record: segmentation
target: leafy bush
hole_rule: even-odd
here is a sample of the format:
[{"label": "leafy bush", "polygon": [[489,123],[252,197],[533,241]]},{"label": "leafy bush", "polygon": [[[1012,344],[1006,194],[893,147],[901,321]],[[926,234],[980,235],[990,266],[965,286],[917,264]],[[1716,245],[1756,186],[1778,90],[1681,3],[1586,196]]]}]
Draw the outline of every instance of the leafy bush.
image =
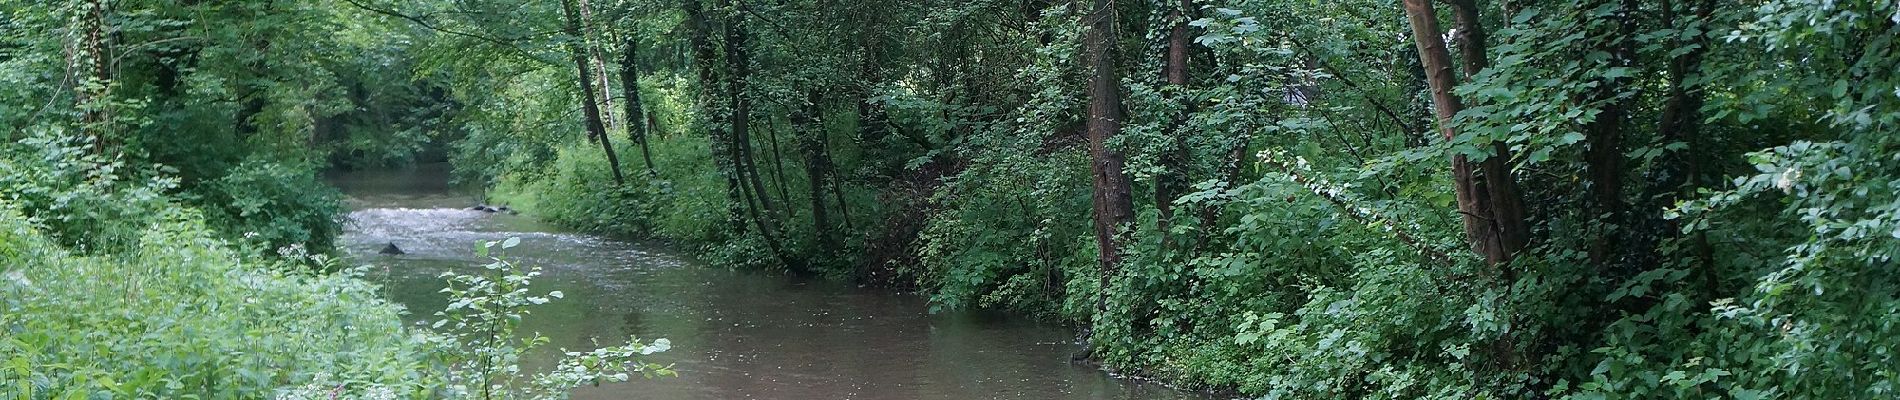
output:
[{"label": "leafy bush", "polygon": [[624,237],[662,238],[687,243],[706,243],[725,233],[727,228],[713,222],[728,220],[723,188],[724,180],[711,165],[712,161],[705,153],[706,138],[694,136],[655,137],[651,144],[656,174],[647,174],[638,156],[639,148],[635,144],[618,143],[628,184],[610,188],[612,179],[598,146],[579,142],[563,144],[544,174],[530,170],[506,173],[491,195],[491,202],[515,205],[542,218],[582,230]]},{"label": "leafy bush", "polygon": [[429,356],[433,348],[428,334],[403,328],[400,307],[381,300],[379,289],[349,274],[317,275],[302,267],[253,260],[234,252],[188,210],[155,211],[157,222],[139,231],[135,252],[105,255],[76,255],[60,248],[23,223],[17,208],[7,206],[0,221],[0,260],[6,278],[1,280],[0,353],[6,355],[0,378],[12,396],[27,399],[112,396],[134,397],[230,399],[269,397],[282,387],[317,379],[334,379],[359,388],[373,385],[411,396],[428,389],[433,369]]},{"label": "leafy bush", "polygon": [[[674,374],[667,366],[638,362],[639,357],[668,349],[665,339],[568,353],[553,368],[522,381],[519,356],[546,342],[536,334],[518,338],[514,327],[530,306],[549,302],[549,297],[529,295],[527,287],[539,272],[494,258],[482,275],[447,274],[451,307],[437,314],[442,333],[404,326],[401,307],[382,299],[380,288],[361,279],[368,267],[345,269],[333,274],[317,273],[289,260],[260,262],[232,250],[188,210],[166,212],[138,238],[138,251],[111,255],[75,255],[66,251],[23,222],[16,207],[0,205],[0,280],[0,388],[0,394],[23,399],[134,397],[228,399],[272,397],[300,399],[383,398],[559,399],[580,385]],[[291,254],[325,266],[334,261],[325,257]],[[513,241],[483,244],[482,250],[512,247]]]},{"label": "leafy bush", "polygon": [[670,349],[670,342],[662,338],[645,345],[634,337],[623,345],[584,352],[562,350],[566,356],[551,369],[537,374],[531,380],[521,381],[521,357],[549,341],[537,333],[521,335],[516,330],[530,307],[564,297],[562,292],[554,291],[539,295],[531,293],[528,287],[541,273],[540,267],[523,267],[490,254],[514,247],[520,239],[511,238],[504,241],[484,242],[477,247],[478,255],[489,259],[482,273],[473,275],[445,272],[441,275],[451,284],[442,290],[452,300],[445,309],[435,314],[439,319],[431,327],[443,330],[453,351],[446,353],[451,367],[446,393],[452,398],[491,399],[565,399],[567,390],[584,385],[626,381],[634,374],[649,378],[676,374],[667,366],[637,361],[638,357]]},{"label": "leafy bush", "polygon": [[[450,275],[452,302],[464,305],[437,315],[458,321],[446,334],[403,326],[401,307],[383,300],[379,288],[361,279],[366,267],[339,270],[334,259],[305,250],[303,240],[331,240],[335,233],[306,231],[294,223],[335,223],[317,210],[338,207],[311,178],[265,162],[234,172],[215,189],[233,193],[228,225],[244,227],[278,220],[261,234],[271,241],[291,241],[272,255],[237,250],[257,243],[227,241],[196,211],[162,194],[170,180],[155,178],[140,186],[117,175],[123,166],[90,154],[82,140],[35,136],[0,150],[0,278],[0,395],[24,399],[132,397],[229,399],[246,398],[561,398],[565,390],[582,384],[628,379],[627,371],[652,376],[672,373],[665,367],[634,362],[639,356],[667,349],[664,340],[573,353],[517,390],[494,393],[463,390],[470,375],[493,379],[520,373],[518,356],[536,343],[504,343],[525,307],[548,299],[524,296],[535,273],[494,258],[485,276]],[[508,322],[506,330],[485,330],[489,323],[470,325],[464,321]],[[306,213],[282,214],[282,207]]]},{"label": "leafy bush", "polygon": [[208,221],[230,236],[244,236],[273,249],[294,245],[319,252],[328,251],[341,231],[343,209],[340,192],[318,179],[313,169],[269,161],[251,160],[239,164],[209,184],[202,185],[187,195],[187,200],[206,211]]},{"label": "leafy bush", "polygon": [[20,209],[29,222],[63,245],[83,251],[115,251],[135,248],[141,230],[156,220],[153,213],[166,209],[168,198],[164,193],[176,186],[176,180],[152,177],[152,171],[137,171],[120,161],[93,154],[88,139],[71,135],[57,127],[36,127],[29,136],[12,145],[0,145],[0,200]]}]

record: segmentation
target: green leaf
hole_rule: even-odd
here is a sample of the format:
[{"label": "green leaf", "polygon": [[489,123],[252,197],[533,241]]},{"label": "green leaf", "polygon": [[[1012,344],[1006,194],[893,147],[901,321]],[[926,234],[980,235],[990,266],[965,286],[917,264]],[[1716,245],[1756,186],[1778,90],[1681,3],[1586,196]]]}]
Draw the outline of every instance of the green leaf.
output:
[{"label": "green leaf", "polygon": [[1677,382],[1683,380],[1687,375],[1682,371],[1678,370],[1676,371],[1672,371],[1662,377],[1662,381],[1667,382]]},{"label": "green leaf", "polygon": [[1577,143],[1582,141],[1586,138],[1581,132],[1566,132],[1559,141],[1558,145],[1565,145]]}]

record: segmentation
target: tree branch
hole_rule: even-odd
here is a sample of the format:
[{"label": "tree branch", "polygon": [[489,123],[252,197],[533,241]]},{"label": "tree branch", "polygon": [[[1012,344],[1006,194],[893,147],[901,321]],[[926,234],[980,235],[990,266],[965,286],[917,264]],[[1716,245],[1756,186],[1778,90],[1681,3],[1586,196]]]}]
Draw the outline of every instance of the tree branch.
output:
[{"label": "tree branch", "polygon": [[508,49],[530,60],[545,64],[550,66],[561,67],[560,63],[542,58],[538,55],[516,46],[513,42],[522,39],[514,39],[504,40],[480,34],[455,30],[441,27],[422,18],[401,13],[396,11],[377,8],[362,3],[357,0],[342,0],[354,7],[365,11],[394,17],[410,21],[424,28],[434,31],[474,39]]},{"label": "tree branch", "polygon": [[1372,210],[1353,206],[1341,195],[1339,190],[1328,187],[1325,182],[1313,180],[1301,174],[1294,166],[1274,157],[1275,153],[1270,150],[1261,152],[1259,156],[1262,162],[1273,165],[1289,176],[1294,182],[1306,187],[1321,198],[1339,208],[1349,217],[1362,223],[1376,223],[1381,225],[1399,241],[1415,250],[1426,258],[1444,265],[1453,265],[1453,259],[1443,252],[1428,246],[1409,234],[1391,219],[1383,216]]},{"label": "tree branch", "polygon": [[1351,80],[1339,70],[1326,61],[1325,58],[1313,51],[1295,37],[1288,35],[1287,37],[1294,46],[1314,59],[1321,68],[1347,86],[1360,91],[1367,102],[1373,106],[1381,113],[1397,124],[1402,131],[1412,135],[1420,135],[1420,132],[1413,132],[1408,124],[1392,109],[1372,96],[1368,91]]}]

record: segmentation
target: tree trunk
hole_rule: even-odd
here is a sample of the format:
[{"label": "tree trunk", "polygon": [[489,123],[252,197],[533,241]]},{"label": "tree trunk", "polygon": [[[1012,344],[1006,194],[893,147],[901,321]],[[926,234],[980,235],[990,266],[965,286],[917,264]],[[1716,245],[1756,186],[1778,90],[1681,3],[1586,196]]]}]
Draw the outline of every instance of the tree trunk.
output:
[{"label": "tree trunk", "polygon": [[[1601,217],[1601,222],[1588,255],[1591,261],[1602,269],[1608,267],[1620,251],[1619,238],[1625,236],[1620,231],[1627,228],[1627,205],[1623,198],[1622,189],[1623,173],[1622,130],[1629,113],[1630,97],[1618,97],[1631,80],[1627,78],[1605,79],[1590,95],[1593,102],[1605,102],[1596,118],[1583,128],[1588,146],[1585,156],[1587,173],[1591,180],[1591,200],[1593,217]],[[1632,68],[1636,54],[1634,46],[1636,3],[1631,0],[1610,0],[1619,2],[1622,16],[1610,17],[1617,21],[1617,32],[1607,37],[1603,50],[1615,56],[1610,67]]]},{"label": "tree trunk", "polygon": [[729,14],[725,28],[727,63],[731,73],[727,81],[728,96],[733,104],[729,122],[737,167],[743,185],[749,185],[747,192],[758,201],[759,207],[753,218],[767,246],[774,256],[787,266],[793,265],[780,244],[778,219],[781,214],[763,184],[750,143],[749,135],[750,113],[750,100],[747,95],[750,75],[750,70],[745,23],[744,5],[731,0],[725,0],[721,2]]},{"label": "tree trunk", "polygon": [[627,123],[625,127],[631,140],[638,144],[649,176],[657,176],[657,171],[652,158],[648,141],[651,125],[645,115],[640,95],[639,74],[637,63],[638,41],[630,34],[624,39],[620,75]]},{"label": "tree trunk", "polygon": [[[693,103],[699,115],[715,116],[718,108],[715,103],[720,85],[714,64],[717,54],[710,39],[714,27],[706,16],[700,0],[684,0],[682,8],[691,29],[689,40],[697,82],[698,95]],[[727,226],[742,234],[745,229],[745,212],[749,201],[743,194],[743,188],[732,157],[728,157],[732,152],[727,128],[717,123],[704,123],[708,131],[710,152],[716,168],[726,181]]]},{"label": "tree trunk", "polygon": [[[1454,40],[1459,40],[1460,59],[1464,62],[1463,69],[1467,79],[1475,75],[1488,65],[1487,47],[1488,43],[1488,33],[1484,27],[1477,8],[1476,0],[1447,0],[1447,3],[1453,6],[1456,33]],[[1435,12],[1428,4],[1427,8],[1435,17]],[[1411,3],[1407,2],[1409,16]],[[1433,26],[1436,26],[1436,20],[1434,16]],[[1416,33],[1417,24],[1414,28]]]},{"label": "tree trunk", "polygon": [[[1502,140],[1494,140],[1491,155],[1475,167],[1463,154],[1453,155],[1452,166],[1456,196],[1465,231],[1472,248],[1492,267],[1493,285],[1502,285],[1507,291],[1515,273],[1502,267],[1528,244],[1528,228],[1515,182],[1510,170],[1510,152]],[[1449,53],[1440,35],[1437,17],[1431,0],[1402,0],[1432,95],[1434,107],[1443,137],[1449,142],[1457,136],[1451,120],[1464,106],[1452,91],[1456,84]],[[1466,76],[1474,76],[1488,65],[1485,56],[1485,32],[1480,24],[1473,0],[1451,0],[1456,10]],[[1519,371],[1522,358],[1518,342],[1509,333],[1489,340],[1482,346],[1489,359],[1499,370]]]},{"label": "tree trunk", "polygon": [[[1453,155],[1452,166],[1455,192],[1466,235],[1474,250],[1485,258],[1487,264],[1496,265],[1509,262],[1513,255],[1524,246],[1522,211],[1507,164],[1510,155],[1501,142],[1494,142],[1496,153],[1476,167],[1463,155]],[[1441,38],[1436,12],[1430,0],[1403,0],[1421,62],[1424,67],[1441,133],[1447,141],[1456,137],[1452,119],[1463,107],[1461,100],[1450,91],[1457,85],[1449,52]],[[1466,57],[1480,57],[1465,60],[1466,73],[1471,74],[1483,69],[1482,29],[1473,24],[1473,29],[1462,32],[1461,37],[1465,42],[1463,53]],[[1469,20],[1475,24],[1475,11],[1466,14],[1466,6],[1460,6],[1460,22]],[[1482,169],[1484,177],[1478,177],[1478,169]],[[1468,5],[1469,0],[1453,2]]]},{"label": "tree trunk", "polygon": [[611,90],[610,79],[607,68],[601,53],[601,47],[607,45],[596,41],[600,34],[594,24],[595,20],[588,0],[577,0],[582,36],[579,37],[585,45],[587,61],[593,65],[592,70],[599,74],[583,78],[585,82],[599,86],[596,90],[599,95],[597,109],[601,115],[604,131],[611,131],[615,120],[611,113],[613,107],[610,94]]},{"label": "tree trunk", "polygon": [[837,234],[831,222],[825,199],[830,190],[832,165],[825,150],[824,137],[827,133],[818,117],[820,112],[818,105],[822,99],[815,91],[808,95],[807,101],[794,112],[792,120],[795,128],[800,133],[797,140],[805,158],[814,231],[820,245],[819,254],[830,254],[841,250]]},{"label": "tree trunk", "polygon": [[[1504,256],[1501,262],[1508,261],[1519,251],[1528,246],[1530,234],[1520,192],[1512,173],[1512,155],[1507,145],[1501,140],[1495,140],[1492,145],[1493,155],[1481,163],[1482,182],[1478,186],[1487,197],[1484,201],[1490,210],[1490,228],[1496,231],[1497,240]],[[1470,79],[1488,66],[1488,31],[1482,24],[1475,0],[1454,0],[1457,28],[1461,42],[1461,54],[1466,78]]]},{"label": "tree trunk", "polygon": [[[840,219],[846,232],[856,231],[850,213],[850,208],[843,188],[845,179],[843,175],[834,170],[832,174],[833,180],[831,188],[840,212]],[[858,127],[856,132],[859,138],[879,137],[866,135],[866,131],[872,131],[867,127],[868,119],[867,112],[869,108],[868,96],[860,90],[853,98],[857,105]],[[828,136],[824,144],[827,155],[831,155]]]},{"label": "tree trunk", "polygon": [[1093,0],[1093,10],[1082,18],[1087,30],[1084,37],[1084,49],[1091,74],[1088,89],[1089,102],[1086,131],[1092,163],[1091,167],[1093,187],[1093,216],[1096,240],[1099,247],[1099,276],[1096,312],[1098,317],[1106,312],[1108,292],[1113,277],[1119,273],[1122,252],[1119,231],[1133,219],[1130,183],[1124,171],[1124,156],[1120,151],[1109,147],[1109,140],[1121,130],[1122,105],[1114,44],[1116,38],[1114,0]]},{"label": "tree trunk", "polygon": [[745,17],[733,0],[722,1],[729,14],[725,29],[726,41],[726,61],[730,75],[727,79],[727,95],[733,105],[728,123],[735,152],[735,161],[743,184],[749,185],[762,210],[768,213],[757,221],[768,231],[776,231],[775,221],[768,221],[778,214],[776,206],[765,187],[757,166],[750,138],[750,99],[748,95],[750,72],[750,62],[747,45],[748,36],[744,28]]},{"label": "tree trunk", "polygon": [[590,81],[593,75],[586,57],[587,51],[583,48],[586,42],[581,36],[581,23],[572,0],[563,0],[563,9],[567,19],[566,31],[576,42],[569,42],[572,58],[578,69],[579,85],[582,92],[582,104],[586,127],[589,136],[595,138],[602,147],[607,159],[616,185],[624,184],[624,177],[620,169],[617,155],[605,130],[597,104],[594,88]]},{"label": "tree trunk", "polygon": [[774,187],[778,190],[779,198],[787,202],[786,210],[788,218],[795,218],[795,209],[789,203],[791,199],[784,176],[783,154],[780,149],[780,143],[777,133],[776,124],[772,124],[771,129],[766,129],[772,164],[773,164],[772,175]]},{"label": "tree trunk", "polygon": [[1188,20],[1186,12],[1192,5],[1192,0],[1180,0],[1178,6],[1169,12],[1170,27],[1164,74],[1168,85],[1176,89],[1173,93],[1182,108],[1169,123],[1167,135],[1170,139],[1170,148],[1162,155],[1161,166],[1165,171],[1157,177],[1155,185],[1155,198],[1158,215],[1156,224],[1165,248],[1172,247],[1171,225],[1174,212],[1172,203],[1185,189],[1185,164],[1189,156],[1183,129],[1191,112],[1191,98],[1186,92],[1188,81],[1187,69],[1189,54]]},{"label": "tree trunk", "polygon": [[92,154],[102,155],[106,152],[107,142],[110,138],[110,116],[107,110],[106,100],[111,82],[111,60],[108,56],[106,26],[107,7],[104,0],[91,0],[83,18],[84,32],[82,47],[83,57],[75,56],[84,60],[89,68],[88,75],[84,79],[86,84],[76,85],[77,102],[82,114],[83,131],[89,136]]},{"label": "tree trunk", "polygon": [[[1665,152],[1655,169],[1657,175],[1645,198],[1657,199],[1651,209],[1673,207],[1677,201],[1693,196],[1701,169],[1694,155],[1706,146],[1700,138],[1701,109],[1706,102],[1700,86],[1691,83],[1690,76],[1700,74],[1708,45],[1705,35],[1697,35],[1686,43],[1678,43],[1677,47],[1694,46],[1689,50],[1673,58],[1668,67],[1668,97],[1661,112],[1658,132],[1664,145],[1679,143],[1684,144],[1684,149]],[[1715,299],[1721,292],[1720,274],[1715,265],[1712,246],[1703,232],[1697,231],[1687,239],[1706,297],[1704,301]],[[1678,11],[1666,1],[1663,12],[1663,25],[1678,29],[1694,28],[1706,31],[1714,8],[1714,0],[1694,0],[1684,6],[1695,18],[1687,23],[1676,20]],[[1652,229],[1654,237],[1669,237],[1682,235],[1679,220],[1667,220],[1658,215],[1652,218],[1660,228]],[[1668,256],[1663,254],[1652,254],[1657,257]]]}]

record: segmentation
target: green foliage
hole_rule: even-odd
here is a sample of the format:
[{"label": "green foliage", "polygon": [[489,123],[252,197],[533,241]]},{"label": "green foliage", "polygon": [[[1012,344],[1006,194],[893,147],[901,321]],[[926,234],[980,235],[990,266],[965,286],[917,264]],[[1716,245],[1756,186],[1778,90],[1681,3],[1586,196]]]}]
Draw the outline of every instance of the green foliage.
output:
[{"label": "green foliage", "polygon": [[[785,269],[917,288],[940,310],[997,307],[1077,325],[1089,332],[1093,356],[1109,368],[1270,398],[1884,398],[1893,396],[1895,210],[1899,10],[1890,2],[1779,0],[1755,2],[1543,0],[1471,2],[1488,41],[1482,49],[1465,49],[1474,32],[1447,32],[1462,109],[1441,128],[1403,9],[1389,1],[1202,0],[1189,3],[1188,83],[1180,86],[1161,77],[1176,1],[1114,1],[1125,127],[1104,145],[1126,155],[1138,217],[1121,231],[1121,263],[1104,282],[1090,215],[1095,191],[1085,133],[1087,64],[1079,3],[861,1],[705,2],[706,21],[689,21],[647,2],[595,16],[591,41],[636,34],[640,43],[691,49],[696,32],[716,51],[689,61],[645,51],[639,93],[659,123],[650,145],[657,175],[641,174],[638,144],[615,137],[630,182],[612,186],[601,149],[581,135],[575,92],[594,81],[548,60],[573,37],[524,35],[560,20],[550,6],[523,7],[523,25],[476,17],[443,17],[436,23],[517,40],[509,47],[460,35],[433,37],[421,68],[450,76],[466,133],[455,145],[458,170],[495,188],[490,198],[580,229],[695,244],[720,265]],[[1509,263],[1490,265],[1470,252],[1450,158],[1497,158],[1495,143],[1510,151],[1509,174],[1526,205],[1530,247]],[[843,196],[830,196],[807,185],[818,176],[795,144],[824,143],[837,162]],[[724,57],[727,27],[743,23],[750,60],[743,71]],[[733,140],[734,86],[751,104],[749,143]],[[813,205],[853,214],[831,227],[816,226]],[[1436,2],[1443,30],[1458,26],[1457,2]],[[1479,53],[1488,66],[1465,74],[1465,55]]]},{"label": "green foliage", "polygon": [[[519,195],[533,195],[533,202],[521,202],[524,209],[555,222],[592,231],[631,237],[653,237],[692,242],[709,240],[720,232],[710,221],[723,221],[726,217],[721,188],[724,180],[711,171],[711,160],[703,155],[705,146],[703,138],[681,136],[658,138],[652,143],[657,175],[635,174],[627,186],[605,190],[590,188],[612,180],[597,147],[575,142],[563,147],[540,181],[535,174],[509,174],[502,179],[510,184],[498,187],[496,199],[504,203]],[[626,154],[636,154],[638,148],[621,144],[620,149]]]},{"label": "green foliage", "polygon": [[[368,267],[340,268],[335,260],[291,242],[268,258],[248,249],[265,241],[227,241],[199,212],[162,193],[174,180],[153,172],[145,183],[118,176],[126,166],[88,154],[85,141],[37,136],[0,150],[0,242],[0,396],[24,399],[116,397],[237,399],[244,398],[477,398],[465,388],[470,376],[531,382],[520,391],[486,393],[479,398],[563,398],[567,389],[598,382],[627,380],[630,372],[649,377],[672,374],[666,367],[637,362],[638,357],[667,349],[665,339],[570,353],[552,369],[519,379],[518,355],[533,347],[505,342],[528,305],[546,303],[546,297],[529,297],[525,288],[536,273],[496,259],[483,276],[451,276],[451,301],[461,305],[439,315],[460,322],[443,333],[403,326],[404,309],[381,298],[382,290],[362,278]],[[227,200],[241,208],[251,199],[291,195],[320,186],[307,177],[300,182],[264,166],[262,171],[231,174],[262,177],[230,188],[269,192]],[[491,329],[471,326],[467,321],[508,324]]]},{"label": "green foliage", "polygon": [[[404,162],[422,148],[425,140],[445,129],[454,104],[444,100],[438,83],[412,76],[405,52],[414,31],[331,1],[272,3],[183,3],[160,1],[8,1],[0,4],[9,28],[0,34],[0,79],[7,86],[0,98],[0,124],[9,142],[39,137],[86,137],[95,163],[118,163],[129,167],[103,169],[101,173],[139,180],[159,169],[176,180],[156,190],[205,212],[213,227],[231,237],[253,232],[273,247],[295,243],[318,252],[327,251],[339,226],[336,194],[316,183],[315,171],[324,159],[355,166]],[[100,39],[96,49],[79,39],[96,30]],[[94,6],[102,7],[99,20],[93,21]]]},{"label": "green foliage", "polygon": [[[335,259],[291,251],[269,262],[233,250],[188,209],[161,210],[138,236],[136,250],[102,255],[74,255],[29,226],[16,206],[0,204],[0,292],[0,395],[25,399],[108,397],[211,398],[383,398],[559,399],[576,386],[628,380],[633,373],[649,378],[674,375],[670,367],[637,361],[642,357],[671,347],[664,338],[646,344],[638,341],[584,352],[570,351],[551,368],[525,377],[520,356],[546,340],[536,335],[518,336],[514,329],[529,308],[562,296],[558,291],[535,297],[526,289],[538,272],[493,257],[481,275],[448,274],[451,306],[438,314],[437,331],[405,327],[401,307],[381,299],[381,289],[363,279],[367,266],[321,274],[303,266],[308,261],[335,271]],[[517,243],[513,240],[482,245],[481,253]]]},{"label": "green foliage", "polygon": [[[489,341],[468,341],[476,331],[459,324],[447,334],[402,325],[402,308],[381,298],[379,289],[360,278],[365,268],[342,268],[327,255],[340,229],[340,194],[317,178],[325,162],[351,167],[405,163],[430,147],[426,142],[482,121],[463,118],[430,63],[408,56],[415,41],[430,34],[401,20],[332,1],[213,2],[0,0],[0,137],[0,290],[0,396],[23,399],[84,398],[468,398],[465,375],[528,382],[533,389],[481,396],[485,398],[559,398],[576,385],[630,378],[618,373],[671,374],[660,366],[636,363],[637,357],[666,349],[664,341],[575,352],[537,376],[516,378],[519,344],[502,343],[513,331],[486,330]],[[529,301],[520,291],[460,285],[455,293],[484,307],[444,312],[464,321],[517,321]],[[456,283],[506,282],[502,288],[525,287],[532,275],[495,259],[500,267],[481,277],[457,277]],[[481,369],[457,363],[481,354]]]},{"label": "green foliage", "polygon": [[193,203],[206,205],[207,219],[230,235],[241,235],[272,248],[295,246],[321,250],[330,248],[334,240],[341,232],[341,194],[318,179],[310,169],[293,167],[266,161],[248,161],[238,165],[217,180],[189,195]]},{"label": "green foliage", "polygon": [[[151,209],[153,223],[138,230],[135,250],[109,255],[74,255],[40,236],[8,202],[0,226],[6,279],[0,282],[0,352],[6,358],[0,376],[5,395],[28,399],[111,397],[208,398],[228,399],[270,397],[280,388],[319,378],[349,383],[352,390],[375,386],[414,398],[428,385],[428,338],[403,327],[400,307],[381,301],[379,289],[357,278],[360,268],[323,276],[286,262],[259,262],[233,251],[188,210]],[[318,255],[313,262],[331,262]]]},{"label": "green foliage", "polygon": [[450,302],[431,326],[443,330],[449,349],[447,360],[451,365],[446,392],[448,397],[479,399],[563,399],[569,389],[604,382],[624,382],[634,373],[648,378],[676,375],[668,366],[638,362],[638,357],[670,349],[670,342],[663,338],[645,345],[633,337],[624,345],[585,352],[561,351],[568,356],[549,369],[526,381],[520,380],[522,356],[547,343],[548,339],[536,333],[524,335],[517,332],[521,319],[529,313],[528,308],[565,297],[559,290],[536,295],[528,289],[533,279],[541,274],[540,267],[522,267],[502,259],[497,253],[518,245],[518,237],[502,241],[482,242],[475,250],[478,256],[490,259],[479,274],[442,273],[450,284],[440,292],[448,294]]},{"label": "green foliage", "polygon": [[64,135],[65,131],[57,128],[45,128],[11,146],[0,146],[0,199],[23,211],[32,224],[63,245],[83,251],[118,251],[136,248],[140,231],[157,220],[152,211],[165,209],[169,204],[164,193],[176,186],[176,180],[154,177],[140,179],[150,173],[132,170],[126,163],[88,153],[90,145],[85,139]]}]

